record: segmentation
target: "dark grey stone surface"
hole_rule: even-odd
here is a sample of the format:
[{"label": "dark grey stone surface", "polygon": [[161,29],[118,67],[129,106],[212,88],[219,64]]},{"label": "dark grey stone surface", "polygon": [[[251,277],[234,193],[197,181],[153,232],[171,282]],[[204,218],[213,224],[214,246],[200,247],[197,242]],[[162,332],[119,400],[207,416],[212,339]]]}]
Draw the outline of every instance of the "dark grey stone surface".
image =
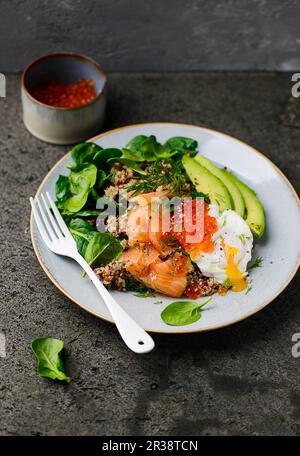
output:
[{"label": "dark grey stone surface", "polygon": [[162,71],[219,70],[284,70],[291,71],[300,69],[300,36],[299,31],[300,5],[298,0],[153,0],[8,0],[0,0],[0,72],[19,71],[33,58],[48,51],[65,50],[80,51],[95,57],[109,71]]},{"label": "dark grey stone surface", "polygon": [[[35,435],[136,434],[166,435],[300,434],[300,360],[291,356],[292,334],[300,332],[299,275],[272,304],[258,314],[231,327],[210,333],[178,336],[155,335],[156,349],[150,355],[139,356],[127,351],[113,326],[82,311],[62,295],[48,280],[40,268],[32,250],[29,232],[29,196],[34,194],[43,177],[68,148],[39,143],[24,128],[21,118],[18,76],[8,76],[8,97],[0,100],[0,184],[1,206],[0,241],[1,245],[0,328],[7,340],[7,357],[0,359],[0,435],[23,434]],[[290,79],[288,75],[264,74],[187,74],[171,75],[151,74],[139,75],[111,74],[109,78],[109,96],[106,129],[132,123],[152,121],[173,121],[199,124],[221,130],[252,144],[263,152],[279,166],[299,191],[300,149],[300,129],[284,126],[281,117],[290,94]],[[57,384],[38,377],[30,343],[33,338],[53,335],[64,340],[66,349],[66,368],[73,378],[71,385]]]}]

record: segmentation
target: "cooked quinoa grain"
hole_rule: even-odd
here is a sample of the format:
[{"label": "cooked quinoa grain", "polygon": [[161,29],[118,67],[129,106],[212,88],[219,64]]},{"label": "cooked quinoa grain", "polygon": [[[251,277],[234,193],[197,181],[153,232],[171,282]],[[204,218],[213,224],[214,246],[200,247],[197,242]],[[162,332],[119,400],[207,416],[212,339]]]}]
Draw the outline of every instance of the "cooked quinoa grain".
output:
[{"label": "cooked quinoa grain", "polygon": [[216,292],[223,287],[219,283],[214,280],[216,279],[206,277],[202,274],[200,270],[195,269],[188,274],[187,278],[188,282],[185,291],[185,295],[192,299],[196,299],[196,298],[210,295]]},{"label": "cooked quinoa grain", "polygon": [[115,186],[108,186],[104,191],[104,193],[107,198],[114,199],[117,195],[119,191],[119,189]]},{"label": "cooked quinoa grain", "polygon": [[112,288],[116,289],[120,291],[126,291],[126,283],[128,279],[128,274],[124,266],[124,264],[116,260],[103,267],[97,268],[96,267],[95,272],[104,285],[108,288]]},{"label": "cooked quinoa grain", "polygon": [[127,220],[126,216],[114,216],[112,215],[107,217],[106,224],[107,231],[116,236],[117,237],[122,237],[126,235],[126,220]]},{"label": "cooked quinoa grain", "polygon": [[113,181],[116,187],[124,186],[124,184],[129,184],[130,180],[133,178],[134,174],[133,170],[127,166],[123,166],[118,163],[114,165],[113,170]]}]

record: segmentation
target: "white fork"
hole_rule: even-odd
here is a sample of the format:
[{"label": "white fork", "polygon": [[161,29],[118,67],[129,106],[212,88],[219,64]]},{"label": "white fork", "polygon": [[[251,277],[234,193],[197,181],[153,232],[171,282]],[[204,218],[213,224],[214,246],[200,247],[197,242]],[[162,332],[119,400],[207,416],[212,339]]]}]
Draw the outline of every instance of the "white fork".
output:
[{"label": "white fork", "polygon": [[[41,194],[41,202],[38,197],[30,199],[34,218],[41,236],[48,248],[56,254],[70,257],[80,264],[92,281],[105,303],[114,321],[125,344],[133,351],[137,353],[149,353],[154,347],[154,341],[124,310],[113,298],[94,272],[77,250],[76,244],[57,208],[48,192],[46,192],[47,202],[44,194]],[[52,210],[50,211],[49,204]]]}]

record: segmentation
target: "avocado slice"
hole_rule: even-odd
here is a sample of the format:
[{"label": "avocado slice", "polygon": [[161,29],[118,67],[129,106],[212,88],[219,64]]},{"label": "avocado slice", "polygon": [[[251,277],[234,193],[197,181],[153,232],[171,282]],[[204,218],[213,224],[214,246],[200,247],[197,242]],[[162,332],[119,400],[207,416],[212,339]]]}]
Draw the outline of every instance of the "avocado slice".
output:
[{"label": "avocado slice", "polygon": [[233,202],[234,210],[242,217],[244,217],[246,209],[244,199],[238,187],[227,175],[224,170],[219,168],[213,164],[210,160],[201,154],[196,154],[195,158],[200,164],[200,165],[204,167],[213,174],[220,179],[227,188],[232,198]]},{"label": "avocado slice", "polygon": [[228,178],[232,180],[239,189],[243,196],[245,202],[247,215],[246,220],[252,232],[257,238],[261,238],[263,236],[265,229],[265,219],[264,210],[263,206],[252,189],[242,182],[235,176],[227,170],[224,170]]},{"label": "avocado slice", "polygon": [[187,156],[183,156],[182,161],[183,165],[189,177],[195,186],[198,191],[207,194],[211,202],[218,205],[221,212],[228,209],[232,209],[233,207],[232,199],[228,190],[221,180],[204,167],[199,164],[195,159]]}]

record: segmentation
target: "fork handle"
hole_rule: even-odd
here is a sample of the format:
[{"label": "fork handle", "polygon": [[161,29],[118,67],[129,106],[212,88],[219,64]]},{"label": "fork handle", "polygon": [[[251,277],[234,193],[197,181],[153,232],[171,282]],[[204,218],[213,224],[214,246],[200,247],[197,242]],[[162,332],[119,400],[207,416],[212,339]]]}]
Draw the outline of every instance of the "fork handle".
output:
[{"label": "fork handle", "polygon": [[153,340],[149,334],[135,322],[114,299],[98,278],[96,274],[80,254],[75,255],[77,256],[72,256],[80,265],[84,270],[92,281],[105,303],[113,319],[124,342],[130,349],[136,353],[148,353],[153,349],[155,345]]}]

